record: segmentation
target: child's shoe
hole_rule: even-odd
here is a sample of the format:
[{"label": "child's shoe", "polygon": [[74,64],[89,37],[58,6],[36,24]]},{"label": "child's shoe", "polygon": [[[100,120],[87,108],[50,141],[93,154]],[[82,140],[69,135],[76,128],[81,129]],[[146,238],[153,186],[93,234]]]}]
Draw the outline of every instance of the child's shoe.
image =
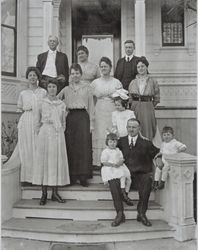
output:
[{"label": "child's shoe", "polygon": [[125,189],[122,188],[121,191],[122,189],[122,200],[129,206],[133,206],[134,205],[132,200],[129,198],[127,193],[126,193]]},{"label": "child's shoe", "polygon": [[154,181],[152,187],[152,188],[155,192],[157,190],[159,185],[158,181]]},{"label": "child's shoe", "polygon": [[159,185],[158,186],[159,191],[160,190],[164,189],[165,185],[165,181],[161,181]]}]

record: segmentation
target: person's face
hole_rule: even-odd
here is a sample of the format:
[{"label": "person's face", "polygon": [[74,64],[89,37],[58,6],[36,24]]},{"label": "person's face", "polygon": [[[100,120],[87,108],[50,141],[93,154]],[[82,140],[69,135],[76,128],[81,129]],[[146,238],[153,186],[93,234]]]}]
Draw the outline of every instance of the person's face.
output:
[{"label": "person's face", "polygon": [[85,51],[81,50],[80,49],[77,53],[78,59],[79,62],[83,62],[87,61],[88,57],[88,56]]},{"label": "person's face", "polygon": [[140,75],[144,75],[147,74],[147,66],[143,63],[142,62],[138,62],[137,67],[137,71]]},{"label": "person's face", "polygon": [[111,149],[115,149],[117,145],[117,140],[113,140],[109,139],[108,142],[108,147]]},{"label": "person's face", "polygon": [[121,102],[122,101],[116,100],[115,103],[115,107],[117,111],[123,111],[126,109],[122,106]]},{"label": "person's face", "polygon": [[71,81],[75,83],[79,83],[81,79],[81,75],[80,71],[73,69],[72,69],[70,74],[71,80]]},{"label": "person's face", "polygon": [[56,37],[54,36],[50,36],[52,37],[49,37],[48,41],[48,45],[50,49],[54,51],[54,49],[55,51],[58,45],[58,41]]},{"label": "person's face", "polygon": [[52,83],[49,83],[47,87],[47,89],[49,96],[54,97],[56,96],[57,92],[57,88],[56,84]]},{"label": "person's face", "polygon": [[127,126],[127,130],[129,135],[133,137],[137,135],[138,135],[138,134],[140,131],[140,126],[138,122],[136,121],[128,121]]},{"label": "person's face", "polygon": [[131,56],[132,55],[134,50],[134,46],[133,43],[127,43],[123,46],[125,47],[125,52],[127,56]]},{"label": "person's face", "polygon": [[169,132],[166,132],[162,134],[162,137],[163,141],[168,143],[169,142],[173,139],[173,134]]},{"label": "person's face", "polygon": [[100,66],[101,74],[105,76],[110,75],[111,69],[110,65],[103,61],[100,63]]},{"label": "person's face", "polygon": [[28,75],[29,84],[30,82],[32,85],[36,85],[37,83],[38,78],[37,74],[33,71],[30,71]]}]

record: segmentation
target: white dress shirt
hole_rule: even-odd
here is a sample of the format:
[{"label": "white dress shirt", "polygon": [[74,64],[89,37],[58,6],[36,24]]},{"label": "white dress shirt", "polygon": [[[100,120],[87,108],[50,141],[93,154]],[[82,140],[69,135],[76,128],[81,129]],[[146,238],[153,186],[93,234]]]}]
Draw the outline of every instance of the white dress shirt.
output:
[{"label": "white dress shirt", "polygon": [[135,146],[138,136],[139,135],[137,135],[133,137],[132,138],[129,134],[128,137],[129,146],[131,143],[133,139],[133,146]]},{"label": "white dress shirt", "polygon": [[125,55],[125,59],[127,63],[128,61],[128,57],[130,62],[133,57],[133,54],[129,56]]},{"label": "white dress shirt", "polygon": [[49,49],[46,63],[43,73],[42,71],[42,75],[46,75],[52,77],[57,77],[57,72],[55,63],[56,57],[57,50],[56,52],[56,50],[54,51],[50,50]]}]

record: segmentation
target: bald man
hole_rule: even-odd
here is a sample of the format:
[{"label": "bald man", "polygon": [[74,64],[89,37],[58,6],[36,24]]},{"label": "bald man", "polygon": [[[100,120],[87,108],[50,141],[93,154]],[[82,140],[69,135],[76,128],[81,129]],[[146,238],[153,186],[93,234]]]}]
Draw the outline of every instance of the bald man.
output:
[{"label": "bald man", "polygon": [[67,85],[68,85],[69,74],[69,70],[68,61],[67,55],[61,52],[57,51],[57,47],[59,43],[58,39],[56,36],[50,35],[48,39],[48,42],[49,50],[43,53],[38,55],[36,66],[40,71],[42,75],[42,80],[41,78],[40,86],[46,89],[48,80],[52,78],[58,80],[58,92]]}]

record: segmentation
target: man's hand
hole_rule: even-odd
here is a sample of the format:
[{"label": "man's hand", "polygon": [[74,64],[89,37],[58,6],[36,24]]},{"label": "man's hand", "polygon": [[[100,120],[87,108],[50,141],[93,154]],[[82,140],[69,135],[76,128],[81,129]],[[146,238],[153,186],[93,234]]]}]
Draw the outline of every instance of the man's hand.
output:
[{"label": "man's hand", "polygon": [[58,76],[57,79],[58,80],[65,81],[65,76],[62,74]]},{"label": "man's hand", "polygon": [[158,167],[161,171],[164,165],[164,163],[162,161],[161,157],[157,157],[155,160],[156,167]]}]

